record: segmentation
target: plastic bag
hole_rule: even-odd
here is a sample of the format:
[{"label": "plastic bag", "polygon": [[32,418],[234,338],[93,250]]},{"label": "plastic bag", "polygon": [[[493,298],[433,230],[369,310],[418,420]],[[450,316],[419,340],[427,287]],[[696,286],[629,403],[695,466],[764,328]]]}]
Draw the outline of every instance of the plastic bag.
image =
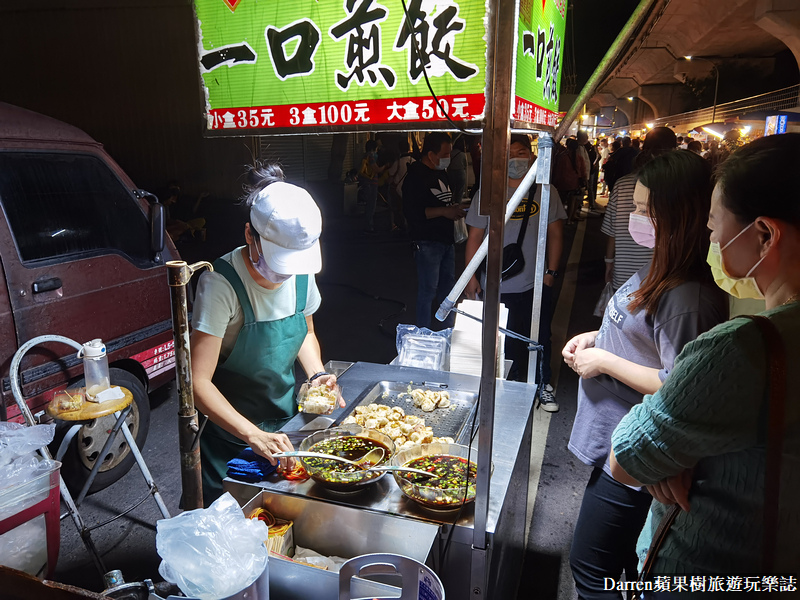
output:
[{"label": "plastic bag", "polygon": [[445,340],[447,350],[449,353],[453,328],[449,328],[439,331],[433,331],[427,328],[421,328],[414,325],[406,324],[398,324],[396,330],[396,349],[399,354],[403,345],[403,338],[408,335],[440,337]]},{"label": "plastic bag", "polygon": [[398,365],[435,370],[447,370],[449,366],[450,349],[452,333],[450,328],[435,332],[426,328],[421,328],[411,325],[399,324],[397,328],[396,344],[398,351]]},{"label": "plastic bag", "polygon": [[18,423],[0,422],[0,489],[27,482],[56,468],[57,462],[39,457],[36,451],[52,442],[55,430],[55,424],[27,427]]},{"label": "plastic bag", "polygon": [[27,427],[19,423],[7,422],[0,422],[0,466],[6,465],[19,457],[30,454],[52,442],[55,430],[55,424]]},{"label": "plastic bag", "polygon": [[603,317],[607,306],[614,294],[614,289],[610,281],[608,282],[603,289],[598,300],[594,310],[593,315],[599,317]]},{"label": "plastic bag", "polygon": [[229,597],[237,593],[253,583],[263,572],[267,563],[268,554],[265,542],[268,538],[268,527],[263,521],[247,519],[230,493],[225,493],[207,508],[185,512],[173,518],[158,521],[156,543],[158,553],[162,560],[158,571],[165,580],[176,584],[186,596],[207,600]]},{"label": "plastic bag", "polygon": [[463,217],[454,222],[454,243],[458,244],[462,243],[466,241],[468,237],[468,232],[466,223]]}]

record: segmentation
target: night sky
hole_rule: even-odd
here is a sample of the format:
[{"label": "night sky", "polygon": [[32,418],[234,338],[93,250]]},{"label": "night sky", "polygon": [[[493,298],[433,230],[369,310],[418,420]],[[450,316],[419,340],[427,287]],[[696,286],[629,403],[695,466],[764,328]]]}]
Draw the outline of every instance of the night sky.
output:
[{"label": "night sky", "polygon": [[566,61],[570,59],[570,38],[574,45],[577,80],[576,93],[583,87],[606,52],[638,4],[638,0],[570,0],[570,14],[567,21],[567,51],[564,58],[564,74],[570,72]]}]

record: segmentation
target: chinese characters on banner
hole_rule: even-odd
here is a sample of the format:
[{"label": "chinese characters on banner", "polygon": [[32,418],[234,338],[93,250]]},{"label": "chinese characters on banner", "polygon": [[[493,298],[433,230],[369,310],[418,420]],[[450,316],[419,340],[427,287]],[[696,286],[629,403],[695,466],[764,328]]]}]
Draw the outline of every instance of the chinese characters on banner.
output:
[{"label": "chinese characters on banner", "polygon": [[517,28],[516,75],[512,116],[515,120],[554,127],[558,122],[561,76],[561,68],[563,60],[565,25],[566,21],[566,0],[520,0],[520,10]]},{"label": "chinese characters on banner", "polygon": [[[194,0],[200,30],[199,61],[206,94],[208,128],[212,130],[258,129],[397,124],[404,129],[446,120],[445,111],[453,121],[477,121],[483,118],[486,50],[485,33],[485,0],[406,0],[408,15],[404,14],[400,0],[293,0],[289,2],[258,2],[254,0]],[[442,108],[433,101],[423,75],[427,74]]]}]

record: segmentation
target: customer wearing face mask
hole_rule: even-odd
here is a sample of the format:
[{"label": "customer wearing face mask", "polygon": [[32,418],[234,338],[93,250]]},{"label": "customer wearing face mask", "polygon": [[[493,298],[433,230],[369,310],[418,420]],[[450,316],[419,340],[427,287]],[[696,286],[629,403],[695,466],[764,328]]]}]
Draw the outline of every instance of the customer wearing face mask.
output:
[{"label": "customer wearing face mask", "polygon": [[[655,555],[652,573],[671,575],[797,573],[800,567],[800,415],[797,390],[800,386],[800,301],[800,201],[795,191],[796,174],[800,168],[800,133],[763,137],[739,149],[719,167],[708,220],[711,244],[708,259],[716,283],[737,298],[764,297],[767,310],[761,314],[777,329],[774,339],[767,340],[757,324],[747,318],[735,318],[714,328],[683,349],[663,387],[624,417],[612,435],[611,472],[618,481],[631,486],[645,485],[655,498],[636,550],[642,560],[664,515],[681,507]],[[784,368],[769,357],[784,355]]]},{"label": "customer wearing face mask", "polygon": [[624,569],[626,582],[637,580],[636,541],[646,518],[653,497],[639,486],[631,487],[614,481],[608,461],[612,432],[622,418],[648,394],[654,394],[674,368],[675,359],[685,345],[727,318],[727,299],[714,284],[706,263],[708,248],[706,217],[711,200],[711,174],[707,161],[688,151],[672,151],[652,160],[640,170],[634,192],[635,211],[629,216],[629,231],[635,242],[653,250],[653,259],[620,287],[607,305],[600,330],[577,335],[568,342],[562,352],[565,362],[579,374],[578,407],[568,447],[579,460],[594,468],[584,494],[571,549],[570,562],[579,599],[622,598],[620,592],[605,587],[606,577],[619,581]]},{"label": "customer wearing face mask", "polygon": [[[504,227],[504,247],[513,244],[520,244],[524,261],[522,269],[516,274],[501,281],[501,301],[509,310],[507,329],[526,336],[530,335],[541,195],[541,186],[536,186],[530,189]],[[562,252],[564,220],[567,216],[557,190],[552,186],[549,206],[545,265],[546,269],[543,282],[539,332],[536,338],[545,348],[538,360],[542,360],[541,407],[548,412],[556,412],[559,408],[555,398],[555,391],[550,382],[550,336],[550,325],[552,317],[552,290],[558,271]],[[528,135],[513,134],[511,138],[508,168],[508,181],[507,198],[512,197],[534,160]],[[468,234],[464,258],[468,263],[480,247],[488,226],[488,218],[479,214],[480,192],[474,198],[467,216]],[[508,337],[505,341],[505,357],[513,361],[508,379],[527,382],[529,353],[525,343]],[[477,299],[484,283],[473,275],[464,290],[469,299]]]},{"label": "customer wearing face mask", "polygon": [[[454,222],[465,215],[465,210],[453,199],[446,168],[450,165],[452,146],[450,135],[442,132],[431,132],[424,139],[420,160],[409,164],[402,188],[404,215],[408,224],[410,238],[413,242],[418,280],[416,323],[420,328],[431,326],[433,311],[440,305],[455,284],[455,267]],[[444,325],[452,326],[453,318],[452,314]]]},{"label": "customer wearing face mask", "polygon": [[246,244],[215,260],[213,272],[206,272],[200,277],[193,311],[191,344],[194,396],[198,409],[209,418],[200,440],[204,502],[208,505],[221,494],[228,462],[248,446],[274,463],[273,453],[293,449],[285,434],[275,433],[298,411],[294,399],[294,363],[298,360],[312,385],[336,385],[335,375],[325,373],[312,317],[322,301],[313,275],[321,270],[320,238],[322,214],[306,190],[285,182],[281,169],[276,165],[258,165],[249,171],[245,188],[249,219],[243,230]]}]

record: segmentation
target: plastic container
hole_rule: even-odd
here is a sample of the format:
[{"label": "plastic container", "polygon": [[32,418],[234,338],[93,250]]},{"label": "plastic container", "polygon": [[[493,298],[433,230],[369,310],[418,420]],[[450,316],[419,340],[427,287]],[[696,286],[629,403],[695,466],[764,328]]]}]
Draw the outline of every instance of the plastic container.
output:
[{"label": "plastic container", "polygon": [[93,400],[96,395],[110,387],[110,380],[107,353],[106,348],[101,339],[98,338],[84,344],[82,349],[78,352],[77,357],[83,359],[86,393],[87,400]]},{"label": "plastic container", "polygon": [[59,551],[60,539],[60,508],[59,475],[60,462],[52,461],[53,468],[29,481],[0,489],[0,563],[26,572],[35,576],[41,575],[45,564],[47,576],[51,576],[55,569]]},{"label": "plastic container", "polygon": [[325,385],[312,386],[307,383],[303,383],[298,393],[297,402],[299,411],[311,414],[327,415],[332,413],[337,403],[337,399],[340,394],[340,387],[336,385],[332,387]]}]

